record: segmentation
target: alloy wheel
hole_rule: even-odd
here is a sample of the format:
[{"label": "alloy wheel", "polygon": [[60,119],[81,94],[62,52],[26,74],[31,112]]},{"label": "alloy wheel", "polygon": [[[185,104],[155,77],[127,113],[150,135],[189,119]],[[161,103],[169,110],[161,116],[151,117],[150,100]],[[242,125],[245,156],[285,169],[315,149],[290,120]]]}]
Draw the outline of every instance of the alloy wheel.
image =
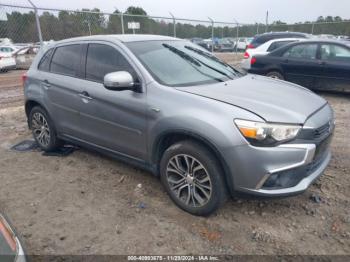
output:
[{"label": "alloy wheel", "polygon": [[38,112],[35,112],[33,115],[31,123],[32,130],[35,138],[36,138],[37,142],[41,144],[42,146],[46,147],[49,145],[50,141],[50,128],[49,128],[47,120],[46,120],[44,115]]},{"label": "alloy wheel", "polygon": [[171,158],[168,162],[166,170],[166,175],[167,181],[172,192],[178,199],[184,203],[189,206],[195,207],[199,207],[203,206],[208,203],[211,197],[212,191],[212,185],[211,180],[209,174],[206,169],[201,162],[192,156],[185,154],[179,154]]}]

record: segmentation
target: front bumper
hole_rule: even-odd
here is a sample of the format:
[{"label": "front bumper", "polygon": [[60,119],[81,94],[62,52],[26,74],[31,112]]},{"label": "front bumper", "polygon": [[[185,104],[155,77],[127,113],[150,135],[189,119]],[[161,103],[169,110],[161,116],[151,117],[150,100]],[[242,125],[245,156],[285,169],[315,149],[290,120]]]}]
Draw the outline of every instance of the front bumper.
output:
[{"label": "front bumper", "polygon": [[334,129],[334,123],[333,112],[329,106],[325,106],[309,118],[295,140],[288,143],[273,147],[256,147],[249,144],[241,145],[233,148],[227,147],[224,150],[224,159],[229,169],[231,182],[232,193],[238,192],[237,191],[261,196],[274,197],[294,195],[305,191],[313,181],[319,177],[325,170],[331,158],[330,145]]}]

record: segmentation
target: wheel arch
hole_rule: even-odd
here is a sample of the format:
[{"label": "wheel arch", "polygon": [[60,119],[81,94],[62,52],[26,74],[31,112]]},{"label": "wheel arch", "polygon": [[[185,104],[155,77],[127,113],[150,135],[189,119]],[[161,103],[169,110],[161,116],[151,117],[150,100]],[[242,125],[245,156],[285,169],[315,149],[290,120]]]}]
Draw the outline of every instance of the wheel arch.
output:
[{"label": "wheel arch", "polygon": [[155,167],[156,175],[159,176],[160,161],[163,154],[166,149],[170,146],[180,141],[189,140],[194,141],[201,144],[213,154],[219,163],[219,164],[222,169],[226,186],[231,195],[233,194],[234,190],[234,182],[232,177],[230,174],[228,166],[225,161],[221,154],[215,145],[210,141],[206,138],[198,134],[194,133],[190,131],[182,130],[170,130],[164,132],[158,136],[153,144],[151,152],[152,152],[151,157],[152,165]]},{"label": "wheel arch", "polygon": [[43,108],[46,112],[47,111],[43,105],[35,100],[30,99],[25,102],[25,112],[28,119],[30,112],[35,106],[39,106]]},{"label": "wheel arch", "polygon": [[266,75],[269,73],[273,72],[277,72],[279,73],[284,77],[285,77],[284,70],[283,71],[282,67],[276,66],[272,66],[274,67],[270,67],[266,68]]}]

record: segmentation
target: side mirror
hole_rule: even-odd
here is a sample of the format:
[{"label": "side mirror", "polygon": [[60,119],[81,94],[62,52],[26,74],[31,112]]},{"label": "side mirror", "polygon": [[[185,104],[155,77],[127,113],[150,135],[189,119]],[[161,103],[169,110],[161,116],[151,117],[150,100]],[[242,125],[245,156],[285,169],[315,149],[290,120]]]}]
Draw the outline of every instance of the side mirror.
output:
[{"label": "side mirror", "polygon": [[117,91],[130,90],[134,90],[135,86],[134,81],[132,76],[129,72],[123,71],[116,71],[118,72],[113,72],[109,73],[104,76],[104,82],[103,82],[106,89]]}]

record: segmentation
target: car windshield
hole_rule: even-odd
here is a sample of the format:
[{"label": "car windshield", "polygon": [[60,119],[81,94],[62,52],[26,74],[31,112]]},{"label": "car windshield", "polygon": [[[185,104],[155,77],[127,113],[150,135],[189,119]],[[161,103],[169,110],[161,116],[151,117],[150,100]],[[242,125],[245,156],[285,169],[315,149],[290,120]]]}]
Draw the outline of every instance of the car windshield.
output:
[{"label": "car windshield", "polygon": [[233,79],[241,75],[238,71],[229,65],[223,62],[202,48],[187,41],[175,41],[147,41],[126,43],[127,47],[132,51],[145,67],[158,82],[164,85],[171,86],[189,86],[222,82]]}]

